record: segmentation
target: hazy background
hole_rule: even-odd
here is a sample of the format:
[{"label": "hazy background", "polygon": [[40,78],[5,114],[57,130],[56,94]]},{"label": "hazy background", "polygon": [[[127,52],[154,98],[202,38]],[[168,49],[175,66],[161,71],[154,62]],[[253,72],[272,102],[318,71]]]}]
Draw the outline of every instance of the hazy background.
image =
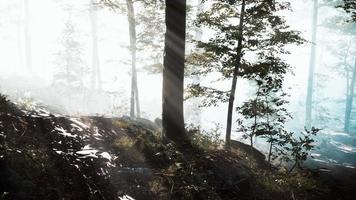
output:
[{"label": "hazy background", "polygon": [[[130,90],[130,65],[129,38],[127,16],[123,13],[116,13],[108,9],[98,9],[98,33],[99,43],[98,47],[103,84],[103,92],[96,96],[87,96],[69,95],[65,92],[61,93],[54,85],[53,75],[64,65],[57,54],[61,49],[61,40],[65,23],[71,21],[76,30],[76,40],[81,44],[83,65],[90,70],[91,64],[91,32],[89,12],[89,0],[62,1],[46,0],[29,0],[29,22],[31,42],[32,62],[32,73],[29,73],[25,66],[24,33],[24,11],[23,0],[0,0],[0,91],[13,100],[20,102],[49,105],[52,111],[60,114],[71,115],[113,115],[117,116],[128,115]],[[290,74],[286,80],[286,91],[291,95],[289,109],[294,118],[287,125],[294,130],[303,130],[304,119],[307,77],[309,64],[310,44],[307,43],[301,46],[292,46],[288,47],[292,53],[284,58],[293,66],[294,75]],[[323,79],[316,76],[316,82],[323,85],[323,89],[319,90],[315,96],[333,99],[343,99],[345,92],[344,81],[337,73],[328,66],[335,62],[334,56],[328,49],[328,45],[337,43],[341,36],[334,32],[320,26],[318,32],[316,73],[325,75]],[[142,112],[143,117],[153,119],[161,116],[161,74],[154,74],[147,72],[144,68],[145,63],[138,62],[138,82]],[[312,1],[304,0],[292,0],[292,12],[283,13],[291,27],[302,32],[305,39],[311,40],[312,8]],[[216,123],[220,123],[225,128],[227,104],[214,108],[202,108],[202,118],[201,123],[204,128],[211,128]],[[237,91],[237,105],[253,92],[249,88],[248,82],[239,80]],[[343,104],[325,103],[325,105],[336,118],[343,119]],[[320,8],[319,21],[339,13],[335,8]],[[191,101],[186,104],[186,115],[187,123],[191,122]],[[90,88],[90,74],[88,71],[83,77],[85,87]],[[326,128],[336,130],[342,129],[342,123],[335,123]],[[189,1],[191,5],[196,5],[196,1]],[[221,87],[229,88],[228,82]],[[209,34],[205,32],[203,38],[207,38]]]}]

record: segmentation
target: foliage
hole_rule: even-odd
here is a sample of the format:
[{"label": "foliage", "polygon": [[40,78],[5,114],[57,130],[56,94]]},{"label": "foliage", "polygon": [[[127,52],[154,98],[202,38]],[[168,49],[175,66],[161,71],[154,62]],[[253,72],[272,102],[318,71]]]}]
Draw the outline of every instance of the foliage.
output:
[{"label": "foliage", "polygon": [[186,128],[189,136],[191,137],[191,140],[193,144],[203,149],[210,150],[216,150],[220,148],[223,143],[223,142],[220,138],[221,134],[221,130],[222,128],[220,124],[216,123],[214,128],[211,129],[207,131],[201,129],[201,127],[191,124]]},{"label": "foliage", "polygon": [[58,69],[57,73],[53,76],[54,82],[53,80],[54,85],[64,85],[69,88],[79,88],[84,85],[83,80],[83,76],[88,70],[82,58],[82,44],[78,40],[78,33],[74,24],[69,20],[65,23],[63,31],[63,35],[60,41],[62,46],[57,54],[58,58]]},{"label": "foliage", "polygon": [[[165,15],[164,10],[165,6],[164,1],[160,0],[145,0],[141,1],[133,1],[135,9],[135,14],[136,30],[137,34],[136,35],[137,40],[136,51],[140,54],[137,58],[139,62],[144,64],[143,68],[148,71],[152,73],[157,73],[162,72],[163,66],[163,58],[164,42],[165,24],[164,19]],[[107,0],[100,0],[99,5],[105,8],[109,8],[116,12],[123,13],[127,14],[126,0],[119,1]],[[147,52],[151,52],[148,55]]]},{"label": "foliage", "polygon": [[[140,31],[137,36],[137,51],[141,52],[140,61],[145,64],[144,69],[152,73],[158,73],[162,72],[163,66],[164,37],[165,29],[165,20],[164,22],[165,15],[164,11],[165,5],[163,1],[157,0],[147,0],[142,2],[143,10],[137,13],[137,17],[136,18],[138,22]],[[151,53],[147,54],[148,50]]]},{"label": "foliage", "polygon": [[297,137],[295,133],[286,131],[284,126],[287,120],[291,118],[291,115],[286,110],[285,105],[289,102],[284,99],[286,95],[278,85],[279,81],[273,82],[271,78],[268,78],[266,82],[257,80],[258,88],[255,98],[245,102],[242,106],[237,108],[240,114],[244,118],[238,120],[239,127],[238,131],[243,132],[243,136],[245,139],[249,138],[252,146],[253,146],[253,137],[261,137],[266,138],[270,146],[268,154],[268,163],[275,159],[280,158],[283,160],[288,162],[293,161],[294,163],[292,170],[296,167],[301,167],[301,165],[307,158],[310,152],[314,147],[312,136],[316,135],[319,129],[313,128],[310,130],[305,130],[305,133],[301,133],[301,136]]},{"label": "foliage", "polygon": [[[327,99],[321,95],[316,95],[316,99],[313,103],[319,107],[320,111],[316,110],[317,118],[318,118],[325,123],[315,124],[319,127],[329,127],[335,130],[335,126],[333,122],[344,126],[344,130],[347,130],[348,122],[347,112],[350,99],[353,84],[351,83],[352,79],[352,75],[354,72],[353,68],[354,63],[355,45],[356,23],[350,20],[350,13],[345,13],[343,9],[339,9],[336,15],[327,18],[322,22],[322,26],[333,32],[333,33],[337,35],[337,40],[329,40],[325,41],[327,47],[327,51],[333,55],[333,62],[327,64],[327,67],[333,71],[330,72],[336,72],[342,76],[345,80],[345,97],[341,99],[339,103],[344,103],[345,101],[347,105],[343,105],[344,111],[337,116],[337,114],[328,112],[327,108],[323,107],[323,103],[332,101],[334,99]],[[355,4],[351,2],[340,0],[324,0],[324,2],[327,6],[334,7],[344,7],[347,3],[350,10],[352,8],[351,4]],[[327,83],[329,79],[333,79],[335,77],[328,77],[328,80],[320,80],[318,84],[323,84]],[[320,92],[322,88],[318,87],[313,90]],[[328,96],[328,91],[325,92]]]},{"label": "foliage", "polygon": [[350,14],[353,21],[354,22],[356,22],[356,2],[353,0],[343,0],[342,4],[337,7],[339,7],[343,8],[345,11],[345,12]]},{"label": "foliage", "polygon": [[263,171],[259,171],[261,172],[256,172],[256,176],[258,176],[257,184],[260,185],[259,190],[262,190],[256,192],[258,196],[260,194],[266,196],[271,195],[269,196],[274,196],[274,199],[288,199],[292,198],[297,199],[313,199],[313,195],[317,195],[318,193],[322,194],[328,192],[328,188],[319,180],[310,173],[306,171],[292,174],[287,174],[283,172],[279,172],[273,171],[274,172]]},{"label": "foliage", "polygon": [[279,135],[284,129],[284,125],[291,116],[285,107],[288,102],[286,99],[287,95],[283,90],[283,82],[285,74],[290,66],[275,58],[269,56],[269,60],[261,61],[249,69],[249,73],[244,76],[249,79],[253,80],[257,88],[255,95],[236,109],[241,117],[237,120],[239,127],[238,131],[244,133],[243,137],[246,139],[249,138],[251,146],[253,146],[253,137],[262,137],[266,138],[268,143],[270,143],[270,148],[268,157],[268,161],[270,161],[271,156],[275,156],[272,151],[273,150],[273,146],[278,140]]},{"label": "foliage", "polygon": [[289,171],[294,171],[295,167],[302,168],[302,163],[307,160],[308,156],[309,156],[311,151],[315,148],[315,140],[312,138],[321,130],[313,127],[309,130],[305,129],[305,131],[300,133],[300,136],[296,137],[294,133],[292,132],[284,132],[286,133],[280,135],[280,140],[278,143],[278,145],[283,148],[279,152],[282,156],[283,160],[284,160],[288,162],[293,162],[293,164]]},{"label": "foliage", "polygon": [[21,98],[17,101],[17,105],[22,109],[29,110],[36,110],[38,108],[38,104],[33,97],[29,96],[24,96],[26,97]]},{"label": "foliage", "polygon": [[8,102],[8,100],[6,96],[0,93],[0,107],[1,107],[5,106]]},{"label": "foliage", "polygon": [[[261,0],[262,1],[248,1],[246,8],[246,17],[243,28],[244,34],[242,35],[243,39],[242,54],[237,56],[237,45],[240,33],[238,31],[238,25],[240,1],[213,1],[210,9],[199,14],[196,24],[210,29],[215,34],[207,41],[197,41],[197,47],[201,50],[188,56],[187,60],[191,64],[199,68],[193,75],[206,76],[213,74],[219,74],[218,82],[229,80],[233,74],[233,70],[237,64],[237,57],[241,55],[241,66],[238,72],[239,77],[251,80],[267,72],[283,74],[288,72],[289,67],[280,57],[280,55],[289,53],[284,47],[289,44],[301,44],[304,40],[299,36],[299,32],[290,30],[282,16],[277,15],[278,11],[289,9],[289,3],[283,2],[277,2],[273,5]],[[206,97],[206,101],[203,102],[203,106],[212,106],[216,105],[220,102],[227,102],[229,91],[223,91],[219,89],[198,84],[190,84],[188,90],[189,94],[188,97]],[[211,103],[207,103],[210,99]]]}]

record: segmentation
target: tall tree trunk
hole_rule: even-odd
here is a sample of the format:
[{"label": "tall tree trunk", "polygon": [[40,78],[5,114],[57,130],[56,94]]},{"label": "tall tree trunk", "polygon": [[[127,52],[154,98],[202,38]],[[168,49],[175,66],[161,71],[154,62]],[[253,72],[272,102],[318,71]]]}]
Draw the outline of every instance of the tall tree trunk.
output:
[{"label": "tall tree trunk", "polygon": [[[131,61],[132,67],[131,74],[132,72],[131,79],[131,91],[130,112],[130,117],[140,117],[140,110],[138,92],[137,80],[136,59],[136,43],[137,39],[136,30],[136,25],[134,8],[132,0],[126,0],[127,7],[128,13],[129,31],[130,39]],[[136,107],[136,115],[135,112],[135,105]]]},{"label": "tall tree trunk", "polygon": [[268,128],[268,132],[271,142],[270,140],[270,145],[268,155],[268,162],[270,165],[271,160],[273,145],[273,139],[272,141],[273,137],[271,131],[270,121],[269,116],[269,108],[268,99],[266,96],[267,115],[266,113],[266,115]]},{"label": "tall tree trunk", "polygon": [[97,26],[97,7],[95,4],[95,0],[90,0],[90,16],[92,35],[92,70],[91,85],[92,89],[97,89],[101,90],[102,89],[101,76],[100,67],[100,63],[98,51],[98,45]]},{"label": "tall tree trunk", "polygon": [[350,74],[349,70],[346,69],[346,97],[345,104],[344,121],[344,132],[348,132],[349,122],[348,110],[349,110],[348,106],[350,97]]},{"label": "tall tree trunk", "polygon": [[350,84],[351,80],[350,80],[352,76],[350,76],[350,70],[348,68],[348,64],[347,60],[349,55],[349,53],[351,46],[350,44],[352,44],[352,39],[349,41],[351,41],[349,45],[348,46],[346,53],[344,56],[344,65],[346,73],[346,87],[345,102],[344,119],[344,132],[348,132],[348,126],[349,128],[348,121],[349,121],[347,115],[347,108],[350,96]]},{"label": "tall tree trunk", "polygon": [[[135,91],[135,95],[136,109],[137,113],[136,111],[136,117],[139,118],[141,117],[140,106],[138,87],[137,80],[135,83],[135,89],[134,87]],[[137,79],[137,75],[135,79],[136,81]]]},{"label": "tall tree trunk", "polygon": [[353,100],[355,96],[354,92],[356,81],[356,59],[355,57],[354,69],[353,67],[352,78],[350,84],[349,96],[348,97],[346,105],[345,116],[345,132],[350,133],[350,123],[352,108],[353,104]]},{"label": "tall tree trunk", "polygon": [[242,0],[241,10],[240,14],[239,31],[239,35],[237,51],[237,61],[234,70],[233,74],[233,78],[231,88],[229,99],[228,107],[227,120],[226,137],[225,141],[225,145],[226,149],[230,150],[231,148],[231,133],[232,125],[233,109],[235,96],[238,72],[241,65],[242,50],[243,30],[245,11],[245,4],[246,4],[245,0]]},{"label": "tall tree trunk", "polygon": [[29,4],[29,0],[24,0],[24,14],[25,12],[24,18],[25,22],[24,23],[24,28],[25,44],[25,48],[26,64],[28,72],[32,73],[32,51],[31,42],[30,23],[30,17]]},{"label": "tall tree trunk", "polygon": [[183,109],[183,99],[184,77],[185,54],[186,22],[186,0],[166,0],[165,19],[166,26],[165,43],[165,48],[163,76],[162,105],[162,116],[163,134],[177,143],[181,144],[186,141],[187,138],[185,133]]},{"label": "tall tree trunk", "polygon": [[[257,112],[255,112],[254,117],[254,123],[252,128],[252,132],[250,136],[250,140],[251,152],[252,154],[253,148],[253,137],[254,137],[257,125]],[[257,104],[259,97],[261,86],[259,84],[256,94],[255,103],[257,106]],[[257,138],[256,136],[255,138]]]},{"label": "tall tree trunk", "polygon": [[318,5],[318,0],[314,0],[313,11],[312,33],[312,39],[311,50],[309,68],[308,84],[307,91],[306,104],[305,123],[305,127],[309,129],[311,128],[312,124],[312,108],[314,79],[314,73],[316,65],[316,49],[317,31],[318,13],[318,9],[319,3]]}]

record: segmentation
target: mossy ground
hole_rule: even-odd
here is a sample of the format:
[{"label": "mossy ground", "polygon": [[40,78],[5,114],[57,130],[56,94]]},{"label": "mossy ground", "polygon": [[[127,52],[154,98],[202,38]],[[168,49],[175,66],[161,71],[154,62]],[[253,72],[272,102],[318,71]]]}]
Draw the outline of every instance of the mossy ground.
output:
[{"label": "mossy ground", "polygon": [[[331,196],[335,197],[335,191],[349,194],[340,199],[347,199],[353,195],[352,187],[332,187],[335,177],[323,176],[316,172],[305,170],[297,171],[291,174],[281,169],[260,166],[261,160],[257,160],[244,150],[237,148],[230,152],[222,149],[221,144],[214,132],[212,140],[202,135],[196,129],[194,144],[188,148],[181,148],[166,140],[162,140],[159,127],[153,123],[132,120],[127,118],[84,117],[75,119],[32,111],[24,112],[2,98],[0,104],[0,199],[116,199],[126,194],[136,199],[227,199],[327,199]],[[86,156],[76,153],[88,147],[96,149],[95,153]],[[107,153],[111,158],[101,156],[103,152]]]}]

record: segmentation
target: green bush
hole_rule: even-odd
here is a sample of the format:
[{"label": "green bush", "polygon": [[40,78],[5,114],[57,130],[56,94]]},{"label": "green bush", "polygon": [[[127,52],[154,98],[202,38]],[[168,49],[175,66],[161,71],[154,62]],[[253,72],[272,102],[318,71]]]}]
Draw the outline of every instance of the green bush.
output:
[{"label": "green bush", "polygon": [[203,149],[210,150],[215,150],[219,149],[222,145],[224,141],[220,139],[221,133],[222,132],[220,132],[222,128],[220,124],[216,123],[214,128],[211,129],[207,131],[203,130],[202,130],[200,126],[195,126],[192,124],[188,125],[186,129],[187,129],[188,135],[192,138],[190,138],[193,144]]}]

